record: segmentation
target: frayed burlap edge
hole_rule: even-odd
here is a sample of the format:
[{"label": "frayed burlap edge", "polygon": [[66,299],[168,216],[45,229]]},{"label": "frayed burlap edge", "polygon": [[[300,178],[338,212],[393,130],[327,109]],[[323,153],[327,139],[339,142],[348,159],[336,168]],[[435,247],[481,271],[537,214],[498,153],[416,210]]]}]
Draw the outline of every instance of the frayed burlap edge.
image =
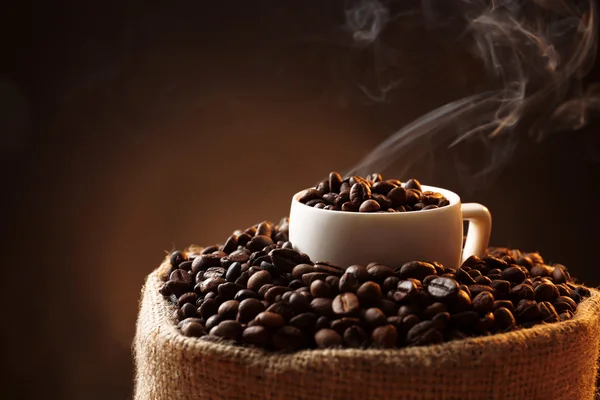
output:
[{"label": "frayed burlap edge", "polygon": [[564,322],[488,337],[474,338],[431,346],[390,350],[306,350],[291,354],[278,354],[184,337],[177,331],[172,315],[174,309],[157,293],[168,265],[164,264],[147,277],[142,293],[133,349],[136,367],[134,400],[210,399],[215,400],[289,400],[408,399],[423,400],[458,399],[464,400],[487,399],[520,400],[539,399],[594,400],[600,339],[600,292],[593,290],[592,296],[581,303],[574,319]]}]

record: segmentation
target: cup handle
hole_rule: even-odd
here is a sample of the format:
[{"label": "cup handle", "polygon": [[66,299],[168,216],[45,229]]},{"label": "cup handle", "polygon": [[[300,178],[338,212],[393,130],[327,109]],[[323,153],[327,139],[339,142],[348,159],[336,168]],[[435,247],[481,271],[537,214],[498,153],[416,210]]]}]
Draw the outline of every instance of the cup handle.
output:
[{"label": "cup handle", "polygon": [[462,216],[464,220],[468,220],[469,224],[466,241],[462,254],[461,264],[472,255],[482,257],[488,247],[491,233],[492,219],[489,210],[481,204],[475,203],[466,203],[461,205]]}]

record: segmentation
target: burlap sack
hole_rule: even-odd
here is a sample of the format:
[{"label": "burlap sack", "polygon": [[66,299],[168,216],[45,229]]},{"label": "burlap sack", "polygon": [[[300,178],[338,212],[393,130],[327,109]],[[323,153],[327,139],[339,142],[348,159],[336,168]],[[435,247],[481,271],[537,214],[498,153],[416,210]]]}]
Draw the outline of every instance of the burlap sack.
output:
[{"label": "burlap sack", "polygon": [[272,354],[257,350],[207,342],[179,335],[171,316],[174,310],[158,293],[165,264],[149,276],[143,290],[134,346],[136,369],[135,400],[213,399],[218,400],[308,400],[421,399],[425,400],[456,399],[504,399],[525,400],[542,399],[589,400],[594,398],[600,339],[600,292],[593,291],[590,298],[581,303],[573,320],[490,337],[470,339],[438,345],[397,350],[311,350],[286,355]]}]

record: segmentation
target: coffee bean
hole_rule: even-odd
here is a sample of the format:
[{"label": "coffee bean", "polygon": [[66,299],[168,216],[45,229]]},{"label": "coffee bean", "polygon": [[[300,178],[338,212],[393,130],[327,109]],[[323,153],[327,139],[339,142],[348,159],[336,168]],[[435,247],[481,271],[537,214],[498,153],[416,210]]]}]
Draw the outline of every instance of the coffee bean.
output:
[{"label": "coffee bean", "polygon": [[332,297],[333,295],[333,291],[331,287],[326,282],[321,280],[317,280],[317,281],[312,282],[310,286],[310,292],[313,297]]},{"label": "coffee bean", "polygon": [[344,273],[344,269],[338,266],[334,265],[330,263],[322,262],[319,262],[315,263],[314,268],[315,272],[323,272],[332,275],[340,276]]},{"label": "coffee bean", "polygon": [[434,297],[441,300],[446,300],[454,298],[458,293],[459,289],[459,285],[455,280],[448,278],[443,277],[439,277],[432,280],[427,287],[427,292]]},{"label": "coffee bean", "polygon": [[510,291],[509,296],[510,300],[514,303],[518,303],[521,299],[535,300],[535,293],[533,287],[525,284],[520,284],[513,287]]},{"label": "coffee bean", "polygon": [[268,311],[264,311],[256,315],[254,319],[257,325],[263,326],[269,329],[277,329],[283,327],[286,323],[284,318],[280,314]]},{"label": "coffee bean", "polygon": [[376,201],[372,199],[370,199],[361,203],[359,208],[359,212],[367,212],[365,213],[379,211],[381,208],[380,204]]},{"label": "coffee bean", "polygon": [[331,298],[315,298],[311,301],[310,306],[311,310],[317,314],[317,315],[321,316],[332,317],[333,313],[332,305],[333,301]]},{"label": "coffee bean", "polygon": [[409,297],[413,295],[417,292],[419,288],[414,280],[405,280],[399,282],[397,286],[397,291],[393,295],[393,301],[400,302]]},{"label": "coffee bean", "polygon": [[322,329],[315,333],[314,338],[316,344],[318,348],[333,348],[341,346],[343,340],[341,336],[335,330],[329,329]]},{"label": "coffee bean", "polygon": [[555,265],[551,275],[555,283],[564,283],[570,280],[570,276],[565,267],[561,265]]},{"label": "coffee bean", "polygon": [[366,268],[360,265],[352,265],[346,269],[345,273],[351,274],[355,276],[360,282],[364,282],[370,279],[370,276]]},{"label": "coffee bean", "polygon": [[482,276],[481,272],[479,270],[475,269],[471,269],[468,273],[473,279],[477,279],[475,278]]},{"label": "coffee bean", "polygon": [[184,336],[193,337],[200,337],[205,335],[206,331],[203,325],[197,321],[199,320],[195,318],[189,318],[184,320],[181,326],[181,331]]},{"label": "coffee bean", "polygon": [[243,289],[238,291],[234,297],[234,300],[241,302],[246,299],[251,298],[257,298],[259,297],[257,293],[253,291],[247,289]]},{"label": "coffee bean", "polygon": [[543,302],[539,302],[540,316],[542,320],[543,321],[547,323],[555,322],[559,321],[559,317],[554,307],[551,303],[546,301],[541,301]]},{"label": "coffee bean", "polygon": [[291,308],[283,303],[284,302],[277,302],[267,307],[267,312],[272,312],[280,315],[287,321],[293,317],[293,312]]},{"label": "coffee bean", "polygon": [[313,265],[305,264],[297,264],[292,271],[292,277],[295,279],[301,279],[303,275],[307,273],[314,272],[314,267]]},{"label": "coffee bean", "polygon": [[508,298],[511,288],[511,283],[508,281],[499,279],[492,281],[492,282],[489,286],[493,288],[496,294],[496,297],[504,299]]},{"label": "coffee bean", "polygon": [[225,278],[228,282],[235,282],[240,276],[242,272],[241,267],[241,263],[237,262],[233,262],[228,268],[226,273]]},{"label": "coffee bean", "polygon": [[259,325],[256,325],[245,328],[242,335],[242,340],[246,343],[259,347],[263,347],[267,346],[270,341],[270,334],[268,330],[264,327]]},{"label": "coffee bean", "polygon": [[358,278],[354,274],[346,272],[342,276],[339,281],[339,289],[340,293],[349,292],[356,292],[360,284]]},{"label": "coffee bean", "polygon": [[480,276],[476,278],[475,279],[476,284],[485,285],[491,285],[493,281],[488,277],[486,276]]},{"label": "coffee bean", "polygon": [[171,266],[175,267],[176,268],[183,262],[187,260],[187,258],[186,254],[180,251],[174,251],[174,252],[170,254],[169,259]]},{"label": "coffee bean", "polygon": [[501,331],[507,331],[513,328],[516,324],[515,318],[510,310],[504,307],[499,307],[494,310],[494,318],[498,326]]},{"label": "coffee bean", "polygon": [[308,311],[311,307],[311,303],[313,299],[312,295],[308,293],[308,295],[299,292],[293,293],[290,297],[289,302],[290,306],[294,309],[295,313]]},{"label": "coffee bean", "polygon": [[478,312],[482,314],[488,313],[493,310],[495,300],[493,295],[489,292],[480,292],[472,301],[473,309]]},{"label": "coffee bean", "polygon": [[418,261],[412,261],[406,263],[400,267],[399,274],[400,272],[400,277],[404,279],[409,278],[414,278],[419,280],[423,280],[426,276],[436,274],[435,267],[431,264],[426,262]]},{"label": "coffee bean", "polygon": [[407,189],[414,189],[420,191],[422,191],[422,188],[420,182],[416,179],[412,178],[414,179],[410,179],[406,182],[405,187]]},{"label": "coffee bean", "polygon": [[368,343],[369,337],[366,331],[361,327],[357,325],[353,325],[355,326],[351,326],[344,331],[343,338],[344,343],[349,347],[354,348],[360,348],[365,347]]},{"label": "coffee bean", "polygon": [[507,309],[512,312],[514,310],[514,306],[512,302],[508,300],[496,300],[494,303],[493,308],[494,310],[498,308],[503,307]]},{"label": "coffee bean", "polygon": [[469,288],[470,293],[471,291],[471,296],[476,297],[479,293],[484,292],[489,292],[494,295],[496,294],[496,290],[489,286],[474,284],[476,285],[470,285]]},{"label": "coffee bean", "polygon": [[298,349],[304,345],[304,338],[302,332],[296,327],[290,325],[286,325],[277,330],[273,336],[272,340],[274,345],[276,349],[284,351],[290,351]]},{"label": "coffee bean", "polygon": [[374,184],[371,189],[373,194],[374,193],[375,193],[386,196],[393,189],[397,187],[397,186],[392,183],[388,181],[379,181]]},{"label": "coffee bean", "polygon": [[515,308],[514,312],[517,318],[521,321],[532,321],[540,317],[540,310],[537,303],[533,300],[524,299],[519,301],[518,305]]},{"label": "coffee bean", "polygon": [[260,313],[265,311],[265,307],[263,303],[259,300],[254,298],[247,298],[239,303],[237,316],[237,320],[242,323],[246,323],[250,321],[256,317]]},{"label": "coffee bean", "polygon": [[291,289],[286,286],[274,286],[270,288],[269,288],[265,294],[264,299],[270,303],[274,303],[276,301],[276,297],[281,295],[286,292],[291,291]]},{"label": "coffee bean", "polygon": [[216,336],[231,340],[238,340],[242,333],[242,327],[238,321],[232,320],[226,320],[221,322],[215,327],[210,330],[210,334]]},{"label": "coffee bean", "polygon": [[234,262],[238,262],[241,264],[243,264],[250,260],[250,255],[242,250],[232,252],[227,258],[231,261]]},{"label": "coffee bean", "polygon": [[372,343],[375,347],[384,348],[393,348],[396,344],[398,336],[395,326],[389,324],[376,327],[371,334]]},{"label": "coffee bean", "polygon": [[212,254],[204,254],[194,259],[192,263],[191,270],[194,275],[200,271],[204,271],[211,267],[216,267],[220,266],[221,258],[223,258],[218,255]]},{"label": "coffee bean", "polygon": [[387,322],[387,318],[383,312],[378,308],[368,308],[364,313],[363,318],[365,322],[369,327],[374,328],[381,325],[385,324]]},{"label": "coffee bean", "polygon": [[338,315],[350,315],[356,312],[359,308],[359,299],[355,294],[348,292],[336,296],[331,305],[334,313]]},{"label": "coffee bean", "polygon": [[577,304],[570,297],[564,296],[559,296],[554,302],[553,304],[556,309],[557,312],[561,313],[568,310],[569,311],[573,312],[577,309]]},{"label": "coffee bean", "polygon": [[226,300],[230,300],[234,298],[237,293],[244,288],[242,285],[239,285],[231,282],[227,282],[227,283],[220,284],[217,289],[217,291],[219,295],[220,296]]},{"label": "coffee bean", "polygon": [[454,299],[449,303],[449,307],[453,312],[457,312],[464,311],[470,309],[472,304],[470,295],[465,291],[461,289],[458,293],[455,299]]},{"label": "coffee bean", "polygon": [[526,278],[526,274],[519,267],[513,266],[514,267],[509,267],[503,270],[501,274],[502,279],[518,284],[522,283]]},{"label": "coffee bean", "polygon": [[169,279],[166,283],[167,290],[171,293],[178,297],[187,292],[191,291],[193,282],[193,279],[186,271],[177,269],[171,273]]},{"label": "coffee bean", "polygon": [[258,291],[262,286],[271,282],[272,278],[271,274],[268,271],[262,270],[258,271],[251,276],[248,281],[247,286],[249,290]]},{"label": "coffee bean", "polygon": [[382,296],[381,290],[380,286],[376,283],[369,281],[367,281],[360,286],[356,291],[356,294],[362,303],[363,302],[366,304],[373,304],[377,303]]},{"label": "coffee bean", "polygon": [[176,309],[173,313],[171,317],[177,321],[182,321],[184,318],[185,320],[185,315],[184,315],[182,310],[180,309]]},{"label": "coffee bean", "polygon": [[297,315],[290,319],[290,325],[295,326],[303,331],[308,332],[313,331],[317,321],[318,317],[315,313],[310,312],[306,312]]},{"label": "coffee bean", "polygon": [[224,302],[219,306],[218,310],[219,316],[220,314],[223,319],[235,319],[238,312],[239,304],[240,304],[238,301],[234,300],[229,300]]},{"label": "coffee bean", "polygon": [[443,313],[447,311],[447,307],[444,303],[438,302],[436,302],[426,307],[424,314],[425,318],[430,319],[434,317],[436,315],[440,313]]},{"label": "coffee bean", "polygon": [[564,313],[559,314],[559,317],[560,321],[565,321],[570,319],[573,318],[573,313],[569,311],[562,312]]},{"label": "coffee bean", "polygon": [[182,313],[185,318],[189,318],[196,317],[197,315],[197,308],[195,304],[189,303],[185,303],[181,308]]},{"label": "coffee bean", "polygon": [[274,244],[270,236],[260,235],[256,235],[250,240],[246,246],[249,249],[254,252],[262,250],[263,248]]},{"label": "coffee bean", "polygon": [[394,275],[394,270],[390,267],[383,265],[377,264],[366,269],[371,278],[375,281],[379,283],[384,281],[385,279]]},{"label": "coffee bean", "polygon": [[570,297],[573,291],[567,285],[563,283],[564,284],[557,284],[555,285],[559,291],[560,296],[565,296]]},{"label": "coffee bean", "polygon": [[583,286],[578,286],[578,287],[574,289],[574,292],[578,294],[579,294],[580,297],[589,297],[591,294],[589,290]]},{"label": "coffee bean", "polygon": [[339,173],[335,172],[331,172],[329,175],[328,184],[329,182],[329,188],[331,192],[335,193],[339,193],[340,191],[341,186],[342,182],[342,178]]},{"label": "coffee bean", "polygon": [[291,281],[288,286],[289,287],[293,290],[295,290],[305,286],[304,283],[301,279],[295,279]]},{"label": "coffee bean", "polygon": [[321,194],[317,189],[311,189],[308,189],[301,193],[298,199],[299,202],[305,204],[311,200],[320,199],[322,195]]},{"label": "coffee bean", "polygon": [[196,293],[192,292],[182,294],[179,298],[178,297],[177,304],[180,309],[184,304],[188,303],[195,304],[198,297]]},{"label": "coffee bean", "polygon": [[381,286],[381,290],[385,293],[386,293],[392,290],[396,290],[397,286],[400,281],[400,279],[395,276],[388,276],[383,282]]},{"label": "coffee bean", "polygon": [[303,275],[302,274],[302,279],[305,284],[305,285],[310,286],[314,281],[319,280],[324,280],[329,276],[327,273],[319,272],[310,272]]},{"label": "coffee bean", "polygon": [[559,297],[559,290],[554,284],[550,283],[540,283],[535,289],[535,300],[539,302],[552,302]]},{"label": "coffee bean", "polygon": [[461,283],[467,285],[471,285],[476,283],[472,276],[464,268],[460,267],[456,272],[456,279]]}]

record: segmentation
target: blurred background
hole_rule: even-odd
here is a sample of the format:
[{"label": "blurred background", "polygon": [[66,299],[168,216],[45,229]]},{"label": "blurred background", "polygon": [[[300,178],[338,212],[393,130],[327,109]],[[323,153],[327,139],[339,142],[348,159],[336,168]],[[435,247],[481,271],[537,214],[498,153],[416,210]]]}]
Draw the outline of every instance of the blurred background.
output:
[{"label": "blurred background", "polygon": [[[131,353],[139,296],[146,275],[159,265],[167,251],[193,244],[208,245],[223,241],[233,230],[287,215],[292,193],[316,183],[332,170],[345,171],[404,124],[445,103],[478,92],[488,82],[482,63],[470,55],[460,40],[432,29],[416,12],[387,27],[385,43],[364,47],[353,45],[344,26],[344,1],[257,2],[141,1],[57,1],[15,2],[0,14],[0,175],[2,182],[3,301],[2,399],[130,399],[133,373]],[[600,270],[596,253],[600,216],[596,209],[596,187],[600,179],[598,120],[581,130],[554,134],[537,144],[527,143],[517,149],[505,169],[477,188],[460,181],[449,152],[441,147],[410,167],[410,177],[459,192],[465,201],[478,201],[488,206],[494,217],[492,244],[540,252],[549,262],[560,262],[589,286],[600,285]],[[418,10],[418,1],[407,1],[396,7],[399,13]],[[463,157],[476,157],[475,149],[462,148]],[[588,80],[600,80],[596,66]]]}]

